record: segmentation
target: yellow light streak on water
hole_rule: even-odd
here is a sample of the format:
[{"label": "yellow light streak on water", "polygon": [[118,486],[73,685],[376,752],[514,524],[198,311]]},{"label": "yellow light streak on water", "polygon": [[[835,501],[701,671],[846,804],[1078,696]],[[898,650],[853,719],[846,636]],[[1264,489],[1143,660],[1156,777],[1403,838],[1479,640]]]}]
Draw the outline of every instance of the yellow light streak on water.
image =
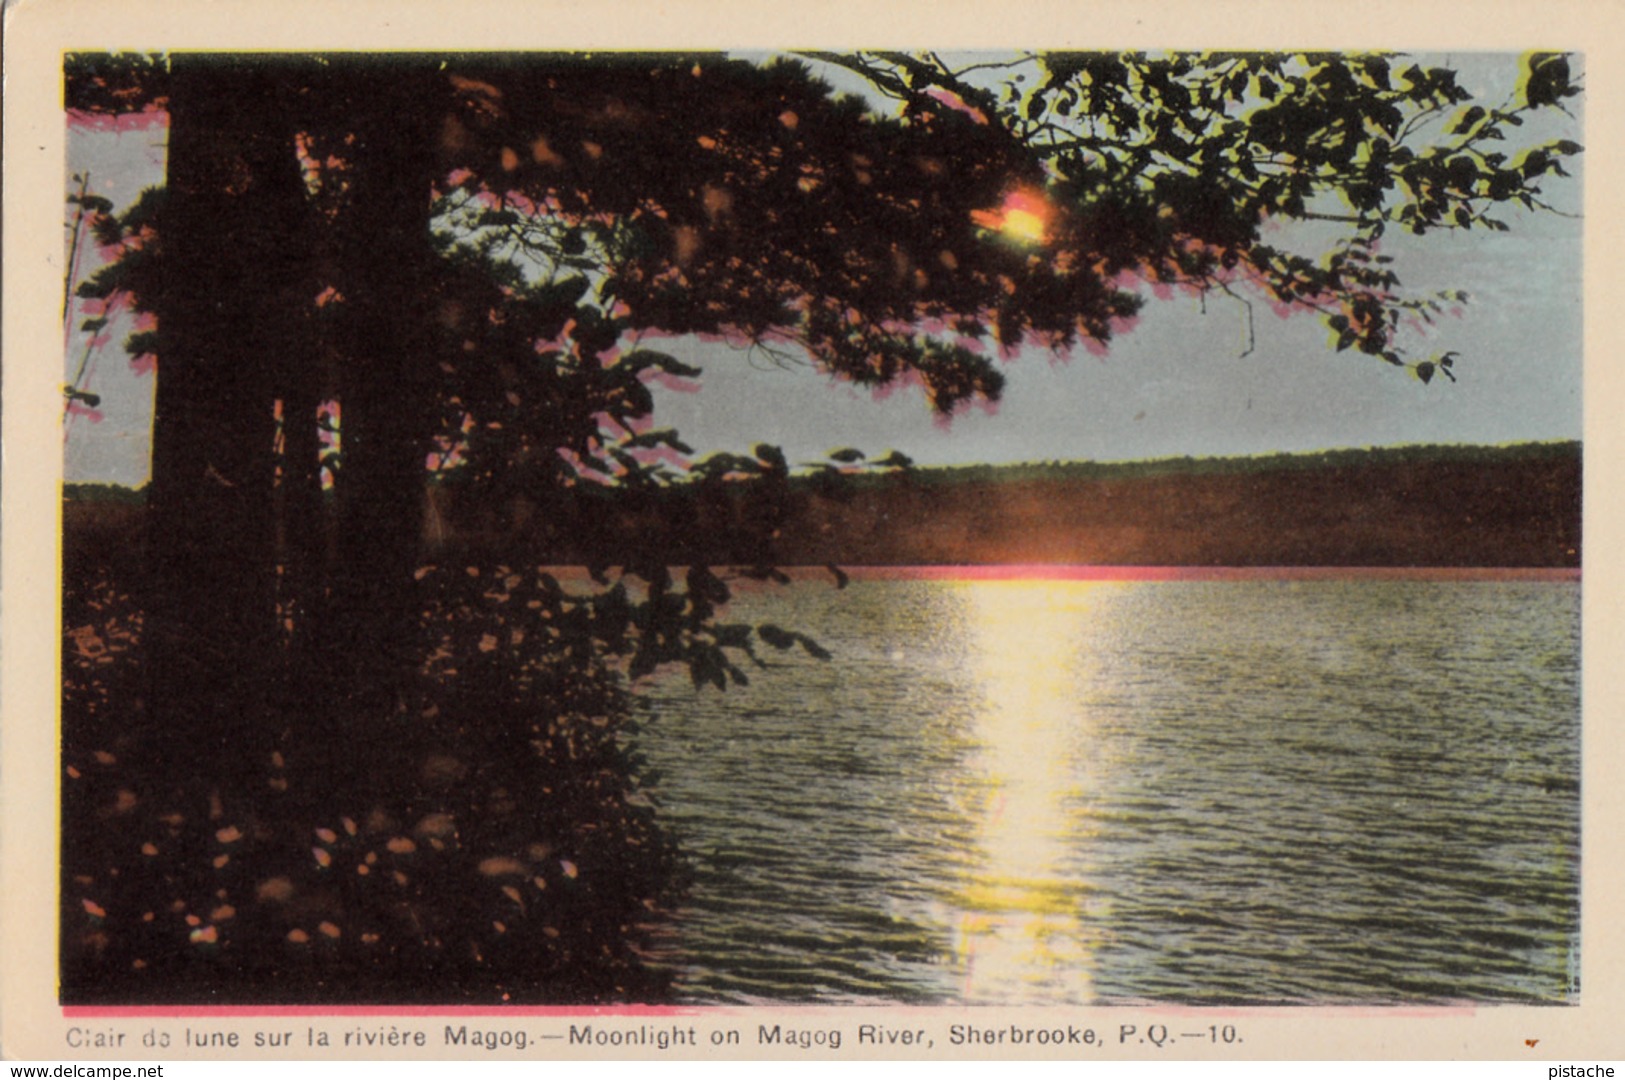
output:
[{"label": "yellow light streak on water", "polygon": [[1079,687],[1088,659],[1083,644],[1101,586],[1092,582],[986,581],[963,585],[984,699],[975,734],[982,749],[972,762],[987,783],[978,857],[959,896],[953,935],[955,962],[964,972],[962,999],[968,1002],[1088,1001],[1093,941],[1088,922],[1091,886],[1063,864],[1077,838],[1068,825],[1068,802],[1093,771],[1093,763],[1079,759],[1078,747],[1088,747],[1088,718],[1081,709]]}]

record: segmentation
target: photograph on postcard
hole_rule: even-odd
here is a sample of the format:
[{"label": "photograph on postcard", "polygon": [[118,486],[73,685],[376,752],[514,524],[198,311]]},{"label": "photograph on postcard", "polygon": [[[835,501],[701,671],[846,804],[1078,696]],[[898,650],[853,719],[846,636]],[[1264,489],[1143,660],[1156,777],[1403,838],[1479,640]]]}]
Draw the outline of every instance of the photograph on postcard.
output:
[{"label": "photograph on postcard", "polygon": [[59,996],[62,1005],[1572,1005],[1582,1000],[1580,710],[1583,57],[1559,52],[67,52],[63,57],[63,210]]}]

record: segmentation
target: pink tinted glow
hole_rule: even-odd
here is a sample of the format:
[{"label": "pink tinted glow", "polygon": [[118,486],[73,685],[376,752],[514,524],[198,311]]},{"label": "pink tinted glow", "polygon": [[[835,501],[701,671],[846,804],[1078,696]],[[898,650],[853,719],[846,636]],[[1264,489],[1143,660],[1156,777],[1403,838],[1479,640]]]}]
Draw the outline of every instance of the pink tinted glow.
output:
[{"label": "pink tinted glow", "polygon": [[681,334],[655,327],[648,327],[637,331],[635,344],[640,346],[646,341],[654,341],[674,339],[686,336]]},{"label": "pink tinted glow", "polygon": [[658,371],[645,377],[645,382],[656,385],[674,393],[690,394],[699,392],[703,386],[696,380],[686,378],[662,371]]},{"label": "pink tinted glow", "polygon": [[433,451],[426,455],[425,464],[426,469],[432,472],[437,472],[456,467],[466,460],[465,456],[461,447],[454,447],[449,450]]},{"label": "pink tinted glow", "polygon": [[336,400],[329,400],[318,404],[317,413],[318,418],[327,418],[335,430],[329,431],[325,427],[321,429],[320,436],[321,445],[325,447],[332,447],[338,445],[342,428],[342,411],[340,402]]},{"label": "pink tinted glow", "polygon": [[67,113],[68,128],[76,133],[119,134],[130,132],[153,132],[168,128],[168,113],[161,109],[150,109],[141,112],[109,114],[93,113],[69,109]]},{"label": "pink tinted glow", "polygon": [[[1479,1008],[1476,1004],[1464,1003],[1406,1007],[1365,1007],[1325,1006],[1316,1008],[1316,1015],[1330,1014],[1340,1018],[1372,1018],[1407,1017],[1420,1018],[1471,1015],[1476,1015]],[[1177,1016],[1227,1018],[1272,1016],[1284,1019],[1303,1014],[1294,1010],[1302,1006],[1279,1008],[1196,1006],[1158,1003],[1156,1011]]]},{"label": "pink tinted glow", "polygon": [[75,298],[79,314],[88,318],[104,317],[111,318],[124,306],[128,294],[117,292],[106,298]]},{"label": "pink tinted glow", "polygon": [[645,414],[637,417],[627,417],[621,422],[623,426],[635,434],[641,434],[654,429],[654,418],[652,414]]},{"label": "pink tinted glow", "polygon": [[1047,218],[1052,209],[1041,193],[1028,189],[1017,189],[1006,196],[1002,207],[1006,213],[1022,212],[1036,217]]},{"label": "pink tinted glow", "polygon": [[890,381],[871,388],[871,399],[877,402],[885,402],[901,390],[916,390],[925,393],[925,385],[918,371],[906,368]]},{"label": "pink tinted glow", "polygon": [[640,447],[630,450],[634,459],[645,465],[664,464],[685,472],[690,468],[687,458],[670,446],[662,444],[654,447]]},{"label": "pink tinted glow", "polygon": [[980,109],[970,105],[958,94],[952,91],[942,88],[933,87],[925,92],[927,96],[954,111],[962,113],[972,118],[978,124],[986,126],[989,122],[987,116]]},{"label": "pink tinted glow", "polygon": [[559,447],[556,451],[559,457],[568,463],[581,479],[600,484],[607,483],[624,473],[624,469],[619,472],[604,472],[588,465],[572,449],[565,447]]},{"label": "pink tinted glow", "polygon": [[512,209],[525,216],[530,217],[541,216],[542,210],[536,203],[527,197],[517,192],[507,194],[504,201],[507,208]]}]

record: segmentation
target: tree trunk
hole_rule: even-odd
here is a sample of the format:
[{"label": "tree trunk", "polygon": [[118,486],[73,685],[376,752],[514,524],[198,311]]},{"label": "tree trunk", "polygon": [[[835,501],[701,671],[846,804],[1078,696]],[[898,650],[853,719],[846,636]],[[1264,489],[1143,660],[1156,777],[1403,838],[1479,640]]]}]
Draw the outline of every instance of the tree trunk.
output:
[{"label": "tree trunk", "polygon": [[322,398],[320,365],[316,361],[315,343],[307,333],[305,347],[294,354],[310,361],[288,365],[276,394],[282,405],[282,448],[276,507],[278,555],[281,569],[278,597],[284,644],[281,705],[298,709],[315,690],[310,684],[309,672],[315,671],[323,638],[320,628],[325,618],[330,529],[321,478],[321,443],[317,419]]},{"label": "tree trunk", "polygon": [[348,203],[338,225],[345,357],[339,372],[342,462],[337,482],[338,514],[332,608],[326,625],[347,724],[382,719],[398,707],[401,683],[418,661],[420,614],[413,589],[421,558],[427,452],[439,419],[432,331],[435,255],[429,234],[432,189],[437,173],[434,123],[440,118],[424,94],[434,88],[433,76],[401,60],[385,69],[347,70],[323,96],[344,111],[337,118],[355,138],[347,153]]},{"label": "tree trunk", "polygon": [[264,696],[277,643],[273,392],[277,372],[294,350],[301,251],[289,239],[300,234],[306,201],[274,70],[243,70],[206,57],[179,55],[173,61],[168,189],[163,228],[162,283],[154,304],[164,341],[156,392],[151,483],[147,652],[152,674],[149,707],[157,765],[176,781],[248,775],[274,736],[254,715]]},{"label": "tree trunk", "polygon": [[[154,425],[149,653],[159,761],[175,775],[252,776],[292,715],[341,726],[347,737],[303,739],[316,770],[340,785],[366,776],[356,740],[371,744],[398,710],[403,685],[421,657],[414,575],[421,557],[426,454],[439,420],[432,326],[436,261],[429,226],[442,104],[435,104],[436,76],[408,62],[322,73],[289,61],[181,57],[174,64],[163,286],[156,305],[164,340]],[[316,480],[315,409],[323,381],[309,326],[317,279],[317,227],[329,229],[342,327],[337,340],[342,462],[336,487],[338,518],[330,524]],[[332,222],[317,226],[293,140],[312,128],[343,137],[345,204]],[[276,455],[275,402],[284,416],[283,454]]]}]

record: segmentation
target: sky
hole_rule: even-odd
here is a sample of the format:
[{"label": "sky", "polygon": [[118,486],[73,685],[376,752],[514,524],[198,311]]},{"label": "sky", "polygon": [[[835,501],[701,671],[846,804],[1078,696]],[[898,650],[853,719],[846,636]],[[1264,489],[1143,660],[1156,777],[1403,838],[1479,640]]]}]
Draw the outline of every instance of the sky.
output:
[{"label": "sky", "polygon": [[[742,450],[763,441],[781,445],[792,462],[817,460],[834,448],[853,446],[875,455],[896,448],[923,465],[1233,455],[1420,443],[1500,443],[1580,438],[1582,421],[1581,220],[1517,209],[1502,212],[1512,232],[1435,233],[1419,240],[1392,232],[1383,243],[1412,294],[1463,288],[1471,301],[1422,336],[1400,342],[1414,359],[1453,349],[1459,381],[1423,384],[1407,372],[1354,352],[1335,353],[1320,322],[1304,315],[1280,320],[1265,303],[1254,303],[1255,345],[1249,354],[1246,311],[1225,295],[1149,299],[1134,330],[1114,338],[1104,358],[1079,350],[1068,358],[1028,348],[1007,365],[1007,389],[995,408],[973,408],[944,424],[911,388],[876,394],[833,380],[808,363],[774,364],[759,354],[695,340],[662,340],[658,347],[704,369],[696,391],[655,388],[657,424],[676,428],[697,451]],[[65,432],[66,479],[139,485],[147,479],[154,375],[134,370],[122,350],[123,322],[91,354],[87,389],[101,396],[97,417],[69,416]],[[91,173],[90,189],[123,208],[144,188],[162,181],[165,130],[148,126],[86,132],[70,129],[68,173]],[[1477,100],[1496,105],[1508,98],[1520,63],[1513,53],[1417,57],[1454,68]],[[1582,154],[1572,180],[1549,179],[1544,191],[1554,206],[1576,215],[1580,210]],[[1577,98],[1572,120],[1555,114],[1528,138],[1585,140]],[[1293,249],[1325,239],[1305,228],[1284,229],[1269,241]],[[69,334],[67,379],[78,370],[87,334]]]}]

